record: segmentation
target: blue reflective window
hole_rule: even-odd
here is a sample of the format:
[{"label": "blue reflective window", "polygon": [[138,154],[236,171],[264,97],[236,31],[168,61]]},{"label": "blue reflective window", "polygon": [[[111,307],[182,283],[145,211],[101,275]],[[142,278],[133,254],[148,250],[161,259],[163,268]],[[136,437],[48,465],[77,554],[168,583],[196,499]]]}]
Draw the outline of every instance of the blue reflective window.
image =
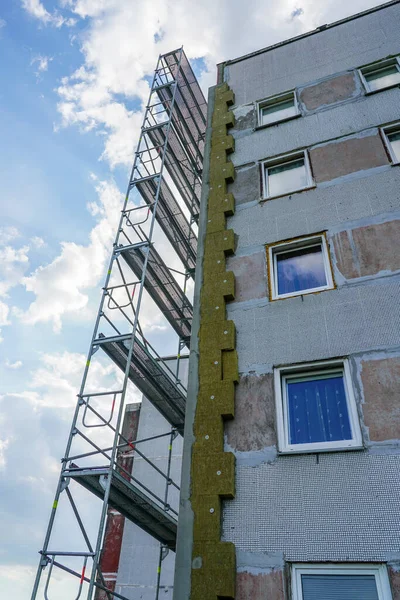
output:
[{"label": "blue reflective window", "polygon": [[277,291],[278,295],[287,294],[304,290],[319,288],[327,286],[327,281],[323,256],[322,246],[319,244],[314,246],[293,250],[276,254],[277,284]]},{"label": "blue reflective window", "polygon": [[352,440],[352,434],[342,371],[328,374],[290,378],[286,378],[286,395],[289,430],[289,444],[301,444],[323,442],[332,442],[342,440]]}]

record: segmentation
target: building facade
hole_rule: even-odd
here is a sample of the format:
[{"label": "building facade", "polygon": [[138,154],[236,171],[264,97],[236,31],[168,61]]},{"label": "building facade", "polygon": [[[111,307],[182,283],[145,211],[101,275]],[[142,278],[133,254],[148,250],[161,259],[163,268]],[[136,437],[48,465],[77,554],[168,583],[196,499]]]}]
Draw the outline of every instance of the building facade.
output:
[{"label": "building facade", "polygon": [[400,600],[400,172],[400,3],[396,1],[218,66],[218,85],[210,89],[193,325],[174,592],[174,600],[232,598],[239,600]]}]

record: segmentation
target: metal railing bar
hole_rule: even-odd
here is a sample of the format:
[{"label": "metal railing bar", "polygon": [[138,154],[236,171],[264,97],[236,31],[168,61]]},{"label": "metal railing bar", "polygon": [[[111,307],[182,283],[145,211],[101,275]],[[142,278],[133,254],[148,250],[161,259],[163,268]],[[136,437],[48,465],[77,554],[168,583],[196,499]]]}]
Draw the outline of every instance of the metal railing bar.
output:
[{"label": "metal railing bar", "polygon": [[[117,592],[111,591],[109,589],[97,582],[93,584],[100,589],[109,593],[111,593],[112,596],[121,600],[130,600],[125,596],[123,596]],[[62,570],[81,579],[82,575],[60,563],[54,561],[53,564]],[[82,580],[88,583],[91,582],[89,578],[84,576]]]}]

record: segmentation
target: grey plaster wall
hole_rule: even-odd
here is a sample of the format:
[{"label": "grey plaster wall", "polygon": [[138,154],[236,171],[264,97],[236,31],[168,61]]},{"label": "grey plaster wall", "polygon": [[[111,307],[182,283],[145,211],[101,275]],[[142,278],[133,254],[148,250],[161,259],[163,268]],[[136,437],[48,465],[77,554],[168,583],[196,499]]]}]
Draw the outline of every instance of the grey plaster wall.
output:
[{"label": "grey plaster wall", "polygon": [[237,239],[237,255],[249,253],[258,249],[262,245],[326,229],[337,230],[345,227],[349,223],[371,218],[398,210],[400,203],[400,168],[388,166],[349,175],[331,185],[321,184],[311,191],[292,194],[281,198],[260,203],[252,196],[251,188],[243,188],[241,192],[244,198],[248,189],[247,202],[237,207],[235,215],[228,218],[228,226],[234,229]]},{"label": "grey plaster wall", "polygon": [[399,537],[400,483],[399,478],[400,456],[375,456],[353,452],[315,455],[282,457],[277,461],[270,463],[265,462],[257,467],[238,465],[236,472],[236,484],[239,492],[234,500],[225,502],[223,527],[225,540],[235,542],[238,551],[250,551],[254,553],[278,553],[276,560],[279,565],[279,554],[283,549],[285,559],[291,561],[385,561],[400,558]]},{"label": "grey plaster wall", "polygon": [[400,274],[389,278],[374,279],[317,294],[312,294],[271,302],[265,299],[231,306],[227,315],[235,322],[237,333],[237,346],[239,361],[239,371],[244,374],[253,371],[259,373],[270,372],[274,365],[289,364],[317,360],[381,348],[390,348],[400,345]]},{"label": "grey plaster wall", "polygon": [[400,4],[395,4],[382,10],[370,13],[358,19],[346,22],[336,27],[327,29],[316,34],[237,62],[228,63],[225,67],[224,75],[226,80],[235,92],[236,104],[239,105],[259,100],[271,95],[277,94],[342,71],[360,66],[400,52],[399,30]]},{"label": "grey plaster wall", "polygon": [[[159,556],[159,543],[151,536],[129,521],[125,520],[119,567],[115,591],[132,600],[154,600],[156,591],[157,571]],[[138,430],[138,440],[170,431],[170,427],[168,423],[147,399],[143,397]],[[142,458],[135,455],[132,473],[138,480],[163,499],[165,490],[165,480]],[[138,444],[138,449],[165,473],[167,468],[169,437]],[[175,554],[171,551],[163,561],[161,575],[161,597],[170,600],[172,596],[175,559]],[[171,468],[171,477],[179,486],[180,479],[183,439],[179,436],[173,441],[173,454]],[[169,486],[169,502],[174,509],[178,511],[179,501],[179,493],[173,486]]]},{"label": "grey plaster wall", "polygon": [[362,96],[345,104],[332,105],[330,109],[304,116],[255,131],[251,129],[234,133],[236,140],[235,151],[232,155],[232,162],[237,166],[290,152],[299,148],[307,148],[316,144],[340,137],[357,133],[369,128],[380,126],[399,119],[400,89],[395,88],[369,96]]},{"label": "grey plaster wall", "polygon": [[[297,149],[315,146],[346,135],[365,136],[388,122],[400,120],[400,88],[395,88],[366,96],[358,84],[353,97],[278,125],[254,131],[254,102],[264,97],[314,83],[400,51],[400,7],[399,3],[286,45],[225,66],[225,77],[235,94],[235,110],[239,123],[234,132],[236,143],[232,159],[237,169],[237,177],[230,189],[236,198],[236,214],[228,219],[228,226],[234,230],[237,244],[235,257],[227,260],[227,266],[241,275],[238,298],[228,305],[228,318],[235,322],[241,380],[235,402],[245,403],[237,412],[235,428],[225,430],[225,448],[236,453],[236,499],[224,502],[223,530],[225,540],[235,542],[239,556],[270,556],[272,566],[281,567],[282,555],[288,561],[398,561],[400,557],[398,513],[400,506],[400,438],[385,440],[382,432],[378,442],[371,441],[363,419],[364,393],[361,381],[361,363],[379,355],[381,361],[400,353],[400,271],[381,268],[378,273],[349,280],[336,268],[333,240],[338,232],[392,221],[400,217],[400,168],[389,164],[359,171],[319,184],[314,189],[262,202],[258,161]],[[320,454],[282,456],[278,454],[273,430],[275,418],[263,418],[270,428],[269,435],[254,435],[247,446],[242,437],[261,411],[260,398],[268,389],[274,366],[329,359],[340,356],[349,357],[365,450]],[[336,289],[270,302],[267,292],[268,285],[261,261],[269,244],[326,230],[333,264]],[[374,390],[378,385],[380,364],[376,363],[374,372]],[[243,289],[253,270],[258,282]],[[253,392],[257,407],[251,412],[252,386],[261,386]],[[269,392],[269,408],[273,403],[273,392]],[[378,432],[386,431],[383,422]]]}]

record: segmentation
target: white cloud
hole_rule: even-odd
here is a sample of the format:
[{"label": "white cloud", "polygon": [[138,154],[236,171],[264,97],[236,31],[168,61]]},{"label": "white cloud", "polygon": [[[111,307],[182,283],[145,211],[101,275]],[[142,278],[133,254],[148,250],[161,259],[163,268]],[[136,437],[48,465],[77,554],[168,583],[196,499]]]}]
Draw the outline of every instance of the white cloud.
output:
[{"label": "white cloud", "polygon": [[9,308],[4,302],[0,301],[0,326],[3,326],[11,324],[10,323],[8,319],[9,313]]},{"label": "white cloud", "polygon": [[[64,6],[68,6],[78,17],[87,19],[87,28],[80,45],[85,62],[71,76],[64,78],[58,92],[60,98],[59,107],[63,125],[78,125],[84,130],[95,130],[106,134],[103,157],[112,166],[131,163],[133,146],[137,141],[142,118],[141,111],[148,96],[148,84],[144,77],[152,74],[159,54],[183,45],[189,58],[202,58],[209,69],[200,78],[205,88],[215,83],[216,63],[283,40],[311,29],[321,24],[349,14],[349,4],[343,0],[333,3],[329,0],[317,3],[312,0],[304,0],[300,9],[296,0],[267,1],[252,0],[244,4],[239,0],[204,0],[199,3],[180,0],[170,3],[165,0],[137,0],[133,3],[122,0],[64,0]],[[361,10],[377,3],[373,0],[353,0],[351,11]],[[137,103],[134,110],[128,107],[132,100]]]},{"label": "white cloud", "polygon": [[4,468],[6,464],[6,458],[5,453],[8,447],[10,442],[10,438],[6,438],[2,439],[0,437],[0,470],[4,469]]},{"label": "white cloud", "polygon": [[43,73],[47,71],[49,66],[49,63],[54,59],[51,57],[39,55],[34,57],[31,61],[31,66],[36,65],[36,69],[35,74],[38,77]]},{"label": "white cloud", "polygon": [[24,323],[34,324],[40,322],[48,322],[52,323],[54,331],[59,332],[62,326],[62,317],[69,313],[76,313],[85,309],[88,303],[88,290],[98,286],[104,270],[106,260],[109,256],[122,204],[122,196],[114,182],[96,181],[96,188],[98,195],[98,202],[90,205],[91,213],[95,209],[97,223],[90,233],[89,238],[89,244],[85,246],[70,242],[62,242],[61,247],[61,253],[48,266],[41,266],[32,274],[28,277],[23,278],[22,282],[27,291],[34,293],[36,297],[27,310],[18,314]]},{"label": "white cloud", "polygon": [[0,19],[0,29],[4,28],[6,25],[7,24],[5,20],[1,18]]},{"label": "white cloud", "polygon": [[35,236],[30,240],[34,247],[38,249],[45,247],[47,244],[41,237]]},{"label": "white cloud", "polygon": [[29,265],[29,257],[28,259],[29,246],[23,246],[19,248],[15,248],[9,245],[0,247],[0,296],[6,296],[9,290],[13,287],[19,284]]},{"label": "white cloud", "polygon": [[6,245],[6,244],[20,236],[20,234],[17,228],[10,226],[8,227],[0,227],[0,246]]},{"label": "white cloud", "polygon": [[6,359],[5,364],[5,366],[9,369],[16,370],[22,367],[23,364],[22,361],[18,360],[13,363]]},{"label": "white cloud", "polygon": [[66,18],[56,12],[51,13],[48,11],[40,0],[22,0],[22,7],[33,17],[37,19],[42,23],[46,25],[51,25],[59,28],[64,25],[68,26],[72,26],[76,24],[76,19],[70,18]]}]

